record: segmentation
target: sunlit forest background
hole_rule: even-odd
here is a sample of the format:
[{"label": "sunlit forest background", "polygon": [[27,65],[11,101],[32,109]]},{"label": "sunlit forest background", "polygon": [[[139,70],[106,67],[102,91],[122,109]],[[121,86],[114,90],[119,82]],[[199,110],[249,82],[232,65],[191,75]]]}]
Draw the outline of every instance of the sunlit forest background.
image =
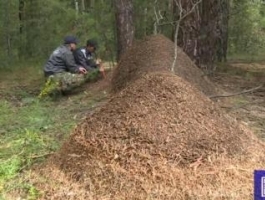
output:
[{"label": "sunlit forest background", "polygon": [[[73,34],[79,37],[81,46],[89,38],[96,38],[100,43],[100,55],[105,59],[115,59],[116,53],[116,34],[114,8],[113,2],[108,0],[78,0],[74,1],[64,0],[48,0],[44,1],[36,0],[20,0],[16,1],[0,0],[0,11],[1,19],[0,24],[1,28],[0,35],[0,42],[1,48],[0,52],[1,68],[5,68],[18,61],[26,60],[44,61],[55,46],[61,43],[63,37],[68,34]],[[225,17],[229,18],[228,29],[228,56],[231,58],[238,58],[242,57],[250,59],[256,59],[260,54],[261,58],[264,49],[265,37],[265,5],[262,1],[238,0],[232,0],[226,10]],[[171,38],[174,30],[171,23],[174,17],[171,1],[148,1],[134,0],[135,37],[139,39],[143,37],[154,33],[154,26],[156,19],[154,9],[156,8],[162,17],[159,22],[158,32],[162,33]]]}]

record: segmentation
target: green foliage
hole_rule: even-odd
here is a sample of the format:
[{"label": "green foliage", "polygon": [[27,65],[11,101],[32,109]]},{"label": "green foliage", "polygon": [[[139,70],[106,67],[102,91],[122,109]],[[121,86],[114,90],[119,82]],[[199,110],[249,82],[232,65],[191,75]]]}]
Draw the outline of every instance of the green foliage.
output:
[{"label": "green foliage", "polygon": [[[75,7],[76,6],[68,1],[56,0],[47,0],[43,1],[39,0],[34,1],[30,0],[24,0],[24,6],[21,12],[19,11],[19,1],[0,0],[0,15],[4,17],[0,21],[0,43],[1,47],[0,54],[0,68],[4,68],[13,63],[14,61],[31,59],[45,61],[53,50],[55,48],[62,43],[63,39],[66,35],[75,35],[79,37],[81,46],[85,45],[87,39],[92,38],[98,39],[100,46],[99,53],[103,59],[110,59],[114,57],[113,51],[114,47],[114,14],[111,1],[103,0],[94,2],[93,8],[86,4],[85,10],[81,10],[81,1],[79,1],[79,8],[78,13]],[[19,13],[21,13],[22,20],[19,19]]]},{"label": "green foliage", "polygon": [[[6,101],[1,101],[0,104],[1,115],[0,120],[1,125],[0,144],[0,192],[11,189],[5,185],[8,181],[14,178],[24,169],[30,166],[35,162],[43,158],[43,156],[52,152],[58,148],[58,142],[52,139],[51,135],[44,134],[47,130],[52,128],[56,115],[49,109],[45,108],[45,102],[41,103],[35,100],[23,107],[15,107],[10,103]],[[36,196],[33,189],[30,188],[31,196]]]},{"label": "green foliage", "polygon": [[257,55],[260,51],[264,51],[265,39],[264,29],[265,27],[265,18],[264,14],[265,9],[263,4],[259,1],[254,2],[246,0],[243,1],[235,0],[231,2],[230,26],[229,33],[229,53],[233,55],[243,54],[247,54],[251,56]]},{"label": "green foliage", "polygon": [[142,38],[145,36],[150,35],[154,33],[154,25],[156,21],[156,14],[159,19],[159,23],[165,25],[161,25],[157,26],[157,32],[165,35],[170,38],[171,38],[172,34],[172,32],[174,28],[170,22],[172,22],[173,18],[172,11],[172,6],[170,1],[164,1],[160,0],[156,1],[149,1],[135,0],[134,2],[135,24],[136,34],[136,38]]},{"label": "green foliage", "polygon": [[45,83],[45,84],[43,88],[38,96],[39,99],[42,99],[55,92],[56,92],[57,89],[59,85],[59,82],[51,81],[53,80],[49,78]]},{"label": "green foliage", "polygon": [[13,8],[16,8],[18,4],[18,1],[1,0],[0,3],[0,13],[1,17],[0,24],[0,43],[1,47],[0,54],[0,68],[6,67],[11,62],[15,60],[16,60],[17,54],[17,50],[13,49],[12,50],[12,46],[16,44],[19,38],[17,36],[17,28],[19,25],[17,16]]},{"label": "green foliage", "polygon": [[[0,15],[3,16],[0,21],[0,43],[1,47],[0,54],[0,68],[6,68],[16,61],[27,60],[39,60],[42,64],[48,57],[54,48],[61,44],[64,36],[70,34],[78,36],[80,40],[80,46],[84,45],[87,39],[94,38],[99,41],[100,47],[98,54],[102,59],[114,60],[116,55],[115,20],[115,15],[113,1],[106,0],[92,1],[85,1],[84,7],[81,0],[77,0],[78,4],[78,10],[76,10],[75,1],[61,0],[23,0],[25,4],[20,13],[19,8],[19,1],[0,0]],[[265,36],[265,5],[260,1],[238,0],[230,0],[229,43],[229,51],[230,55],[247,54],[253,55],[260,51],[264,50]],[[155,8],[158,16],[162,18],[159,23],[163,24],[158,27],[158,33],[161,33],[171,38],[172,34],[174,28],[171,23],[173,19],[172,12],[172,2],[160,0],[156,1],[148,1],[134,0],[134,11],[136,34],[136,39],[141,38],[154,33],[154,24],[156,20]],[[19,13],[22,17],[21,21],[19,18]]]},{"label": "green foliage", "polygon": [[[116,50],[115,43],[116,45],[115,30],[115,15],[112,1],[106,0],[101,0],[99,1],[94,1],[94,5],[87,7],[87,9],[84,14],[80,15],[84,18],[85,22],[88,18],[93,19],[94,19],[94,23],[95,22],[93,26],[88,26],[84,25],[80,30],[79,28],[79,32],[77,35],[81,38],[83,38],[84,44],[88,38],[94,38],[98,40],[99,44],[99,53],[98,51],[99,56],[105,59],[112,60],[113,62],[116,56]],[[81,30],[85,29],[85,27],[87,31],[81,33]]]},{"label": "green foliage", "polygon": [[[28,180],[28,176],[30,176],[30,167],[35,163],[44,161],[47,155],[51,154],[58,149],[64,140],[69,135],[76,123],[81,121],[84,116],[94,105],[105,97],[105,93],[93,94],[89,92],[81,92],[74,96],[61,98],[57,101],[51,101],[47,99],[38,100],[36,90],[34,94],[30,92],[44,83],[44,81],[35,66],[28,66],[23,64],[10,68],[13,70],[0,70],[0,91],[1,95],[0,106],[0,193],[0,199],[9,199],[6,195],[18,191],[22,199],[37,199],[40,193]],[[95,74],[90,79],[95,78]]]},{"label": "green foliage", "polygon": [[8,190],[5,185],[6,182],[18,175],[20,171],[26,168],[36,161],[38,157],[42,158],[40,157],[50,152],[55,141],[51,141],[50,138],[45,135],[40,134],[40,132],[34,132],[38,130],[29,130],[25,129],[24,131],[19,131],[15,134],[9,133],[11,137],[6,137],[2,138],[0,145],[1,145],[0,162],[0,192],[4,190]]},{"label": "green foliage", "polygon": [[34,187],[35,186],[29,185],[28,190],[28,195],[27,199],[30,200],[34,200],[38,198],[40,194],[39,195],[39,191]]}]

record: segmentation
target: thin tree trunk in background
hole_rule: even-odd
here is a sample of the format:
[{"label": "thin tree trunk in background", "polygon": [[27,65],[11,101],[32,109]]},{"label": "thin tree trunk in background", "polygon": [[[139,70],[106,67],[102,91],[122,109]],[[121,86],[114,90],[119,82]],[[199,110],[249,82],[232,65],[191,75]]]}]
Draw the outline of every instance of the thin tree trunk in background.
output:
[{"label": "thin tree trunk in background", "polygon": [[85,4],[85,0],[81,0],[81,12],[84,13],[86,9]]},{"label": "thin tree trunk in background", "polygon": [[147,34],[147,29],[148,23],[147,16],[148,12],[148,8],[146,7],[144,10],[144,36],[148,35]]},{"label": "thin tree trunk in background", "polygon": [[115,6],[115,10],[117,34],[117,43],[118,41],[117,48],[117,58],[119,59],[122,53],[126,51],[132,44],[134,37],[135,31],[133,21],[133,5],[132,0],[114,0]]},{"label": "thin tree trunk in background", "polygon": [[225,63],[227,60],[228,41],[228,32],[229,14],[229,0],[222,0],[218,3],[220,3],[220,16],[218,28],[219,32],[218,44],[217,53],[217,60],[220,62],[224,61]]},{"label": "thin tree trunk in background", "polygon": [[223,46],[222,45],[223,53],[223,61],[227,61],[228,44],[229,30],[229,23],[230,7],[230,1],[228,0],[223,0],[223,4],[222,9],[223,7],[222,14],[223,15],[222,22],[222,30],[223,30],[222,34]]},{"label": "thin tree trunk in background", "polygon": [[21,35],[23,31],[23,22],[24,8],[25,3],[24,0],[19,0],[19,17],[18,15],[19,19],[19,31]]},{"label": "thin tree trunk in background", "polygon": [[76,20],[78,18],[79,10],[79,5],[77,0],[75,0],[75,4],[76,16]]},{"label": "thin tree trunk in background", "polygon": [[[26,55],[30,57],[34,55],[36,51],[36,46],[38,46],[38,42],[37,42],[40,37],[39,29],[40,9],[40,1],[34,0],[29,0],[25,1],[25,24],[24,22],[22,23],[26,25],[24,27],[23,36],[25,33],[25,43],[23,47],[22,47],[26,53]],[[25,50],[26,48],[26,52]]]},{"label": "thin tree trunk in background", "polygon": [[8,0],[6,6],[7,4],[6,14],[5,18],[6,16],[6,42],[7,56],[10,57],[11,55],[11,42],[10,27],[10,12],[9,14],[11,6],[10,5],[10,0]]},{"label": "thin tree trunk in background", "polygon": [[95,1],[93,0],[86,0],[87,4],[87,8],[93,8],[95,3]]}]

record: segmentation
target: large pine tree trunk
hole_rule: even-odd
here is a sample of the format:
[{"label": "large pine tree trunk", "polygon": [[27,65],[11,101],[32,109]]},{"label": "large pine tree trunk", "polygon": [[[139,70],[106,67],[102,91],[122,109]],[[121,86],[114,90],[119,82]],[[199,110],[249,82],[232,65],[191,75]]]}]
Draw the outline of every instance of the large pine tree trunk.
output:
[{"label": "large pine tree trunk", "polygon": [[202,4],[201,13],[201,23],[200,32],[199,47],[198,51],[199,57],[198,64],[205,67],[209,70],[213,67],[213,63],[216,55],[217,49],[217,41],[219,36],[218,25],[218,21],[219,17],[218,8],[219,7],[218,2],[220,0],[203,0],[201,6]]},{"label": "large pine tree trunk", "polygon": [[127,48],[131,46],[134,38],[135,28],[134,30],[133,17],[133,7],[132,0],[114,0],[116,12],[115,14],[116,16],[117,39],[118,44],[117,45],[117,58],[119,59],[122,53],[126,51]]},{"label": "large pine tree trunk", "polygon": [[[180,22],[180,27],[178,41],[178,45],[188,54],[190,58],[194,60],[199,67],[204,67],[209,70],[212,70],[214,66],[214,62],[217,58],[219,61],[226,60],[228,36],[228,26],[229,4],[229,0],[202,0],[189,15]],[[194,0],[178,0],[181,4],[185,15],[185,12],[190,12],[194,4]],[[179,19],[179,10],[174,2],[173,13],[175,22]]]}]

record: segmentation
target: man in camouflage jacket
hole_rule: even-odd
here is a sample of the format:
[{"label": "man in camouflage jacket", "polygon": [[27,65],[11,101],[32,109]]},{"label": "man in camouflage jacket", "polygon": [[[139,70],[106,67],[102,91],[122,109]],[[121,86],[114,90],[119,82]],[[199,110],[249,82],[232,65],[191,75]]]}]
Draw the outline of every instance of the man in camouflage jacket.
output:
[{"label": "man in camouflage jacket", "polygon": [[44,67],[44,74],[46,78],[46,83],[44,88],[39,96],[42,97],[50,94],[54,92],[63,92],[71,90],[71,89],[79,86],[85,82],[85,74],[87,74],[87,70],[81,65],[76,64],[73,54],[73,51],[76,49],[77,41],[76,37],[72,36],[67,36],[64,40],[64,44],[60,46],[53,51]]}]

